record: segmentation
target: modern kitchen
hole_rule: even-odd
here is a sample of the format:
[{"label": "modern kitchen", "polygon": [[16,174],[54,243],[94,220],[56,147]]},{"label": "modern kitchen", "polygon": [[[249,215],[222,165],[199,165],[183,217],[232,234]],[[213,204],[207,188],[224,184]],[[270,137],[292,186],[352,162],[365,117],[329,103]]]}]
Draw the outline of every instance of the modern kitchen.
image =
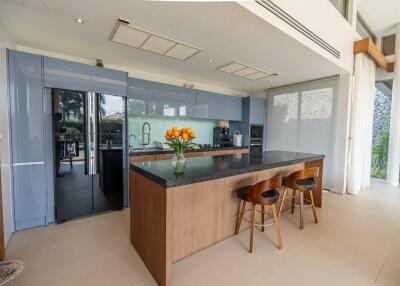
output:
[{"label": "modern kitchen", "polygon": [[[347,195],[352,178],[351,159],[354,153],[351,142],[354,69],[354,23],[350,11],[357,15],[357,8],[344,1],[313,1],[315,8],[324,11],[324,21],[311,20],[310,15],[289,1],[122,1],[113,7],[106,1],[27,1],[7,0],[0,3],[0,39],[6,39],[0,48],[0,176],[0,214],[0,285],[133,285],[326,285],[337,279],[337,285],[370,285],[382,266],[383,251],[374,253],[374,263],[367,250],[384,235],[371,234],[367,221],[377,228],[379,224],[373,213],[387,203],[394,210],[390,196],[375,201],[376,191],[367,189],[365,197]],[[395,228],[385,233],[385,239],[395,239]],[[385,243],[385,255],[391,251]],[[347,220],[350,212],[356,219]],[[364,244],[357,243],[369,235]],[[350,245],[358,252],[353,256]],[[17,20],[31,19],[30,23]]]}]

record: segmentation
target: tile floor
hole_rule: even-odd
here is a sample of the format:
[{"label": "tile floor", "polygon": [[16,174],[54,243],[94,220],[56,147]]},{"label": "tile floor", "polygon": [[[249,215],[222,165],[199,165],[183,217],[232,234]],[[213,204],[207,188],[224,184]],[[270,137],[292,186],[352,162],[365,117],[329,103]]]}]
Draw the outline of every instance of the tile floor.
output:
[{"label": "tile floor", "polygon": [[[269,227],[265,233],[257,232],[255,239],[255,251],[252,255],[247,252],[249,232],[245,231],[238,236],[226,240],[174,264],[172,272],[172,286],[220,285],[245,286],[266,285],[347,285],[351,286],[364,285],[400,285],[400,189],[377,184],[357,196],[324,193],[324,207],[318,211],[320,224],[313,224],[311,210],[306,211],[305,229],[301,231],[297,228],[299,215],[284,214],[282,218],[282,233],[285,247],[279,251],[272,242],[274,238],[273,228]],[[6,251],[7,259],[21,259],[27,262],[27,269],[8,285],[19,286],[80,285],[147,286],[156,284],[129,242],[129,210],[77,220],[60,225],[52,225],[16,233],[11,239]]]}]

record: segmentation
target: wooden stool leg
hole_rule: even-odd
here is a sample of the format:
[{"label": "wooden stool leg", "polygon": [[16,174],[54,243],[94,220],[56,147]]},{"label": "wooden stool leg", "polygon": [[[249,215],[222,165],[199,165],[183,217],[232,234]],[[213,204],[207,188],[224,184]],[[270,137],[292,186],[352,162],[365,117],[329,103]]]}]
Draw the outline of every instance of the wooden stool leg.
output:
[{"label": "wooden stool leg", "polygon": [[312,190],[309,190],[311,200],[312,206],[311,204],[312,208],[314,217],[315,223],[318,223],[318,220],[315,206],[314,201],[313,194]]},{"label": "wooden stool leg", "polygon": [[303,229],[304,227],[304,192],[300,191],[300,229]]},{"label": "wooden stool leg", "polygon": [[294,211],[296,200],[296,190],[294,189],[292,189],[292,200],[291,213],[294,213]]},{"label": "wooden stool leg", "polygon": [[[261,212],[262,219],[262,223],[264,226],[265,222],[265,208],[263,204],[262,207],[262,214]],[[265,228],[263,225],[261,228],[261,229],[263,233]]]},{"label": "wooden stool leg", "polygon": [[287,191],[287,189],[286,186],[283,192],[279,207],[278,216],[279,219],[280,217],[282,212],[286,197]]},{"label": "wooden stool leg", "polygon": [[282,240],[281,236],[280,227],[279,216],[278,218],[276,207],[274,203],[272,206],[272,212],[274,217],[275,227],[276,241],[277,239],[278,248],[281,249],[282,247]]},{"label": "wooden stool leg", "polygon": [[248,252],[252,253],[253,251],[254,238],[255,224],[256,205],[254,203],[252,206],[252,212],[251,223],[251,227],[250,244],[250,251]]},{"label": "wooden stool leg", "polygon": [[235,234],[237,235],[239,233],[241,224],[243,219],[244,214],[246,206],[246,201],[243,201],[242,204],[241,209],[238,216],[236,224]]}]

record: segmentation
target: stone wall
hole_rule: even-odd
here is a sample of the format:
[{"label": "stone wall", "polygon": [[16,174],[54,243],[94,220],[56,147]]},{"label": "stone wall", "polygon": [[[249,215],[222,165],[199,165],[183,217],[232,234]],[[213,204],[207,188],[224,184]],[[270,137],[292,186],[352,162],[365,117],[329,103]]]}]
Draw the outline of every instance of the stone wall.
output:
[{"label": "stone wall", "polygon": [[385,130],[389,130],[390,126],[391,104],[391,94],[384,93],[376,88],[375,91],[374,107],[373,136],[373,145],[379,142],[380,135],[381,131]]}]

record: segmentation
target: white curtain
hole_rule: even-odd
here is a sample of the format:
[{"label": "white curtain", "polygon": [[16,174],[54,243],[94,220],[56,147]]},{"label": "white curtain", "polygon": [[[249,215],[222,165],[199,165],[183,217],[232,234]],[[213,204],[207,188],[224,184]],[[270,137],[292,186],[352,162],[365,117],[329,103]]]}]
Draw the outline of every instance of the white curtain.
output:
[{"label": "white curtain", "polygon": [[267,150],[276,150],[293,151],[318,154],[323,154],[326,156],[324,162],[324,169],[323,188],[333,189],[334,185],[334,150],[336,118],[338,87],[338,77],[335,77],[327,79],[319,80],[292,86],[277,88],[269,90],[268,95],[267,130]]},{"label": "white curtain", "polygon": [[373,115],[374,101],[374,92],[376,67],[374,62],[369,56],[359,53],[355,57],[354,80],[351,113],[351,137],[349,149],[348,189],[348,193],[356,194],[370,185],[371,156],[372,148]]}]

